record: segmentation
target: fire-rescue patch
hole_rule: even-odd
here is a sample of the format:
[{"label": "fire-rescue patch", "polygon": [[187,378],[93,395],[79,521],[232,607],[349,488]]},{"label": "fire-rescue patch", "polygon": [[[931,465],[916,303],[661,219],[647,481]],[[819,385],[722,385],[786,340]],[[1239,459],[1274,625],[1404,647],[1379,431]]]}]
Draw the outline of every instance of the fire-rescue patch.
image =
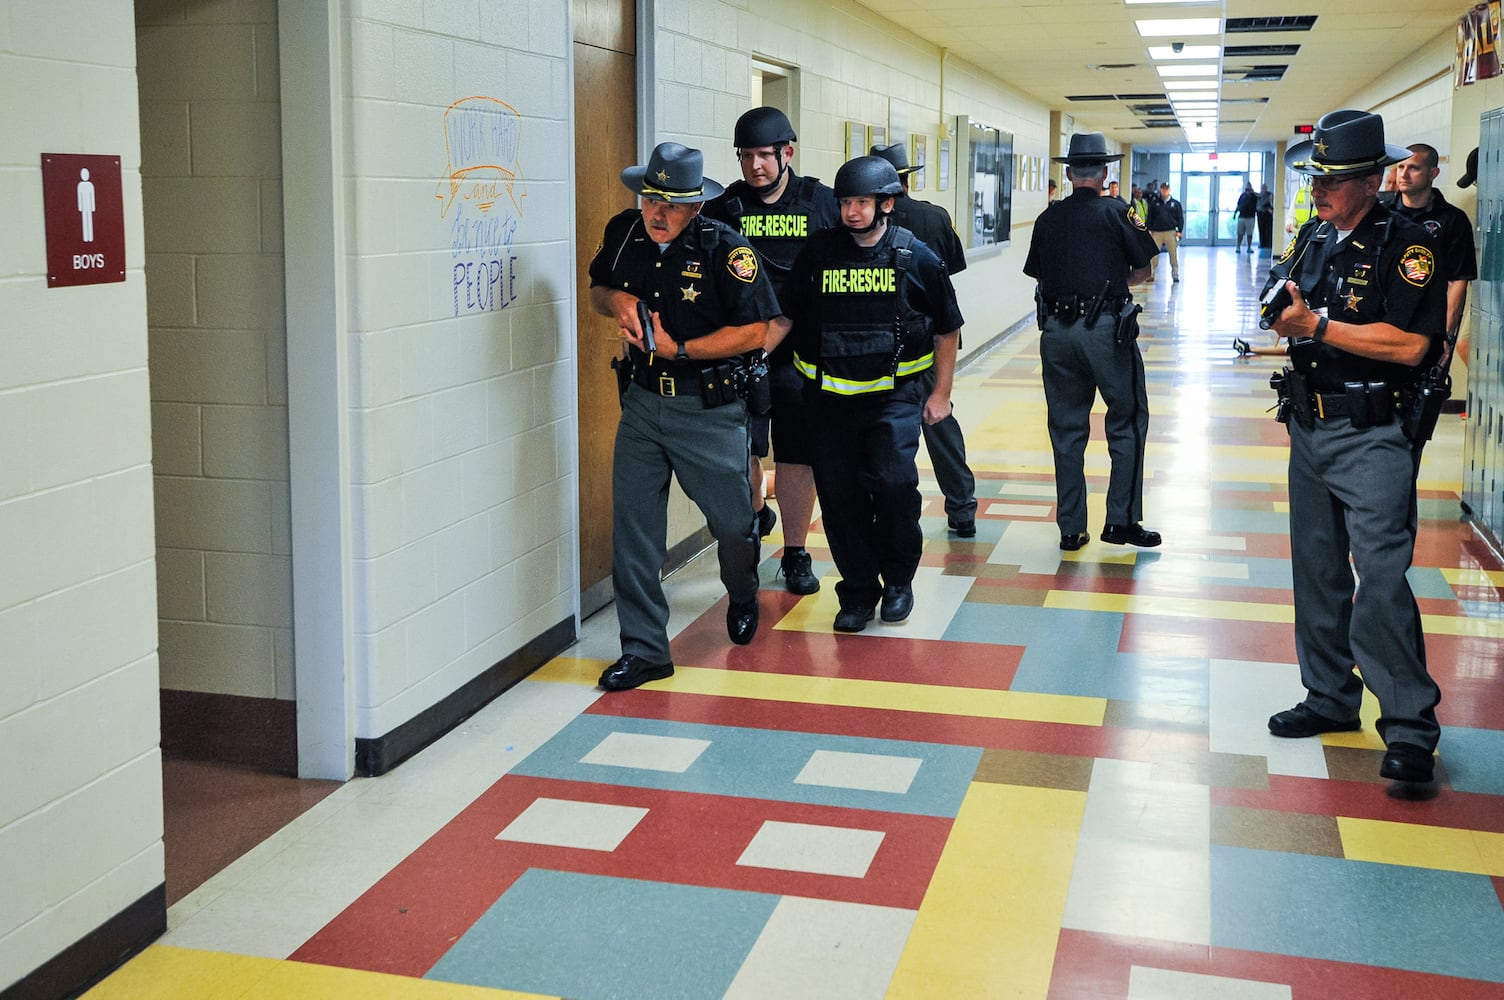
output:
[{"label": "fire-rescue patch", "polygon": [[821,294],[856,294],[891,293],[896,292],[896,273],[894,267],[853,267],[828,269],[822,271]]},{"label": "fire-rescue patch", "polygon": [[1400,257],[1398,268],[1401,277],[1409,283],[1419,287],[1427,285],[1434,273],[1436,264],[1434,254],[1429,248],[1418,245],[1410,245]]},{"label": "fire-rescue patch", "polygon": [[750,284],[756,279],[758,272],[758,261],[755,253],[750,247],[734,247],[727,258],[727,267],[729,272],[739,280]]},{"label": "fire-rescue patch", "polygon": [[1144,218],[1139,212],[1136,207],[1131,207],[1127,214],[1134,227],[1142,231],[1147,231],[1146,223]]},{"label": "fire-rescue patch", "polygon": [[801,214],[754,214],[741,217],[741,233],[748,238],[808,238],[808,217]]},{"label": "fire-rescue patch", "polygon": [[1282,263],[1289,259],[1295,249],[1297,241],[1297,237],[1293,236],[1276,261]]}]

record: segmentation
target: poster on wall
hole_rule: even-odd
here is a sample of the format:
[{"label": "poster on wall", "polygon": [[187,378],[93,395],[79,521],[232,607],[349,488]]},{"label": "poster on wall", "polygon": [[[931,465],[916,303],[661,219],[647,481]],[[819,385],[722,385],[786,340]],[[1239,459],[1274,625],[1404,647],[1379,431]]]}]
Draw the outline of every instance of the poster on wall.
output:
[{"label": "poster on wall", "polygon": [[937,143],[938,155],[938,167],[936,177],[936,189],[941,192],[949,189],[951,149],[951,140],[947,138],[940,138]]},{"label": "poster on wall", "polygon": [[865,141],[866,137],[866,126],[862,123],[854,121],[847,121],[845,131],[845,154],[844,159],[848,160],[866,153]]},{"label": "poster on wall", "polygon": [[920,134],[911,134],[910,139],[910,164],[916,169],[910,176],[910,185],[912,190],[921,192],[925,188],[927,136]]}]

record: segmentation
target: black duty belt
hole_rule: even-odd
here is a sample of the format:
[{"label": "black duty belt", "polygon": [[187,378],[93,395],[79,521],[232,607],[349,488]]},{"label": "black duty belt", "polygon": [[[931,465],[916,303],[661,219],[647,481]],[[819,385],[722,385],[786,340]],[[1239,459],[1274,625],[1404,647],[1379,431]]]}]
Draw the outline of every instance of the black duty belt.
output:
[{"label": "black duty belt", "polygon": [[1370,402],[1361,396],[1356,400],[1345,392],[1335,392],[1311,391],[1312,410],[1317,419],[1350,418],[1372,413],[1376,405],[1386,410],[1397,407],[1400,391],[1387,386],[1379,391],[1377,401]]},{"label": "black duty belt", "polygon": [[701,380],[697,374],[662,364],[646,365],[640,363],[634,368],[633,381],[639,386],[662,397],[688,396],[699,399],[701,393]]},{"label": "black duty belt", "polygon": [[[1085,317],[1091,310],[1095,301],[1094,297],[1069,295],[1045,299],[1044,304],[1045,314],[1059,320],[1063,323],[1072,323]],[[1105,297],[1101,314],[1106,315],[1115,315],[1132,297],[1114,296]]]}]

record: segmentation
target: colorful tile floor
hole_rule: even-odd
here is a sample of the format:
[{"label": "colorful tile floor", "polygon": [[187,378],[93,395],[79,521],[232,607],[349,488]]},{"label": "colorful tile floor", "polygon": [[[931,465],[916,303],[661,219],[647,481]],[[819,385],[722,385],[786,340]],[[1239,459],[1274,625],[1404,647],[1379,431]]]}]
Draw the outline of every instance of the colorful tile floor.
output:
[{"label": "colorful tile floor", "polygon": [[[1060,553],[1034,330],[1018,334],[964,370],[957,395],[982,501],[975,540],[949,539],[939,497],[929,481],[917,610],[908,623],[835,636],[831,567],[814,536],[822,592],[799,600],[775,581],[776,545],[764,565],[763,630],[750,647],[729,646],[712,562],[703,558],[671,579],[676,676],[631,693],[601,696],[593,678],[617,653],[614,616],[596,615],[577,646],[388,777],[350,782],[172,908],[168,935],[88,995],[96,999],[196,997],[935,998],[1448,998],[1504,998],[1504,567],[1459,519],[1460,419],[1448,416],[1425,458],[1414,582],[1424,616],[1430,661],[1443,690],[1439,796],[1424,802],[1389,795],[1368,705],[1363,732],[1290,742],[1268,736],[1265,718],[1301,699],[1291,631],[1284,430],[1268,415],[1270,359],[1235,360],[1231,337],[1253,336],[1254,291],[1268,260],[1186,249],[1182,283],[1145,286],[1145,349],[1152,413],[1145,522],[1167,535],[1161,550],[1091,545]],[[1087,455],[1099,531],[1106,451],[1098,440]]]}]

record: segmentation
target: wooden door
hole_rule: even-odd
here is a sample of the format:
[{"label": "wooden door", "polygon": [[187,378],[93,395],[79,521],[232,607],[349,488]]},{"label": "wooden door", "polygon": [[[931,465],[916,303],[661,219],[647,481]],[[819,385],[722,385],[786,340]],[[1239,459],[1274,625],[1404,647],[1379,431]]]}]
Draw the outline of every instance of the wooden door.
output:
[{"label": "wooden door", "polygon": [[613,442],[620,411],[610,359],[620,353],[616,325],[589,309],[587,268],[610,217],[635,205],[635,198],[619,180],[620,171],[637,160],[635,0],[573,0],[574,25],[576,190],[579,323],[577,333],[579,428],[580,574],[582,614],[587,616],[611,601],[611,474]]}]

